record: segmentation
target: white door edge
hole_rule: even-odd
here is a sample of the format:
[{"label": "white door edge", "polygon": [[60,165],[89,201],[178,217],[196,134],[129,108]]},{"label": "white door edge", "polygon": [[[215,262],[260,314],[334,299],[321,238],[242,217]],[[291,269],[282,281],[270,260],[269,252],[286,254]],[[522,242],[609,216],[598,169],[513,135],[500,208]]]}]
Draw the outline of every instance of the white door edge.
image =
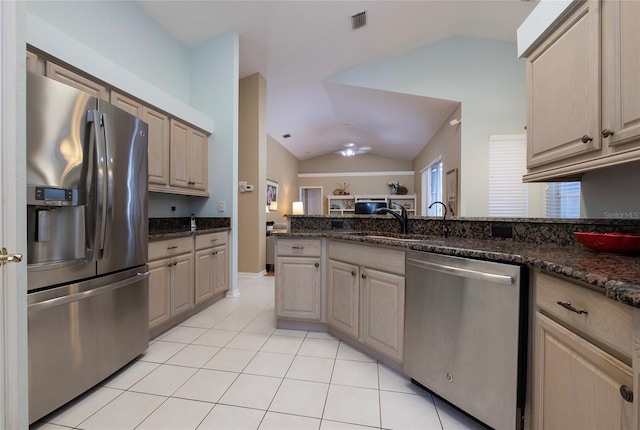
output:
[{"label": "white door edge", "polygon": [[17,21],[24,16],[24,2],[2,1],[0,8],[0,111],[0,247],[6,247],[9,253],[22,253],[25,257],[23,262],[0,267],[0,415],[0,426],[9,429],[28,428],[28,371],[27,348],[26,254],[25,195],[25,120],[24,115],[25,63],[17,60],[25,57],[24,36]]}]

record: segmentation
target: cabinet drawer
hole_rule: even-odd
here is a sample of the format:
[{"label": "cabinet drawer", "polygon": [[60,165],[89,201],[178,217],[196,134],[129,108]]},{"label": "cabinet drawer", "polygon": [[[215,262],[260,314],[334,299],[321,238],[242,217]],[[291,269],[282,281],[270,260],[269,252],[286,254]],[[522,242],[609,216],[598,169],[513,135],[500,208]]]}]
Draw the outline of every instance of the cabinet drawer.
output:
[{"label": "cabinet drawer", "polygon": [[[614,350],[630,359],[632,355],[632,308],[607,298],[602,294],[547,274],[535,271],[536,304],[542,311],[597,342]],[[564,308],[558,302],[569,303],[578,310],[587,310],[586,314],[580,314]]]},{"label": "cabinet drawer", "polygon": [[220,232],[198,235],[195,238],[195,244],[196,250],[224,245],[227,243],[228,232]]},{"label": "cabinet drawer", "polygon": [[149,261],[190,252],[193,250],[193,237],[183,237],[179,238],[170,239],[149,243],[148,248],[148,254]]},{"label": "cabinet drawer", "polygon": [[332,241],[329,244],[328,254],[329,258],[345,262],[362,266],[371,267],[382,271],[404,275],[405,273],[405,252],[403,251],[379,247],[358,245],[346,242]]},{"label": "cabinet drawer", "polygon": [[276,254],[279,256],[321,256],[321,239],[280,239],[278,238],[276,242]]}]

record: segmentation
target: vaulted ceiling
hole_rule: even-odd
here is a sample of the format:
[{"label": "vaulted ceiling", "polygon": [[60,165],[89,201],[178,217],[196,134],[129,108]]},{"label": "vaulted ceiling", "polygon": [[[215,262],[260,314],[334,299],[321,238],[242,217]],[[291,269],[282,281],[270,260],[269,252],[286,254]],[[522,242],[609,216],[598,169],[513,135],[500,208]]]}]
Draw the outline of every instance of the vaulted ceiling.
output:
[{"label": "vaulted ceiling", "polygon": [[[515,42],[516,29],[534,7],[534,3],[520,0],[358,1],[143,1],[139,4],[186,46],[192,47],[232,29],[238,31],[240,44],[240,76],[244,77],[259,71],[267,80],[267,132],[301,160],[342,149],[349,139],[361,146],[370,146],[373,153],[411,161],[429,140],[456,106],[456,102],[329,83],[329,78],[342,72],[423,46],[448,37],[457,35]],[[351,27],[351,16],[364,11],[367,16],[367,25],[355,31]],[[292,136],[287,139],[281,137],[288,133]]]}]

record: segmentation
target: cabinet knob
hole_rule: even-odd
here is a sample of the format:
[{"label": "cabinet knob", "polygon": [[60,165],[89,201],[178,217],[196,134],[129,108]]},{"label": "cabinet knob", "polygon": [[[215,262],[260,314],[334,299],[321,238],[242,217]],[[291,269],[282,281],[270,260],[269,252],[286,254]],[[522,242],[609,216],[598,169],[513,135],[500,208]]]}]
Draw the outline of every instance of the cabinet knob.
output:
[{"label": "cabinet knob", "polygon": [[633,402],[633,392],[631,388],[626,385],[621,385],[619,390],[621,395],[625,401],[629,402]]},{"label": "cabinet knob", "polygon": [[362,273],[361,276],[362,279],[364,279],[368,276],[364,273]]},{"label": "cabinet knob", "polygon": [[609,129],[606,129],[602,130],[602,136],[603,138],[607,138],[615,134],[614,132]]},{"label": "cabinet knob", "polygon": [[587,143],[593,140],[593,138],[588,136],[589,135],[584,135],[581,139],[582,143],[586,144]]},{"label": "cabinet knob", "polygon": [[351,276],[356,276],[356,272],[352,270],[351,272]]},{"label": "cabinet knob", "polygon": [[317,262],[313,265],[317,268],[318,268],[320,264]]},{"label": "cabinet knob", "polygon": [[166,266],[168,267],[172,267],[172,263],[170,263]]},{"label": "cabinet knob", "polygon": [[173,262],[173,266],[176,266],[178,263],[177,262]]}]

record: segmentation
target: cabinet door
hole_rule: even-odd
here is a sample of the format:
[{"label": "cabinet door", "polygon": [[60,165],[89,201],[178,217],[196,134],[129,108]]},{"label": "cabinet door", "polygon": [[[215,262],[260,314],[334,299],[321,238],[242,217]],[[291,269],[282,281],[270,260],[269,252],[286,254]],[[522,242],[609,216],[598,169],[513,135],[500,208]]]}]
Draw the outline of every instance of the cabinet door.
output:
[{"label": "cabinet door", "polygon": [[276,261],[277,282],[276,287],[276,313],[277,317],[321,321],[321,301],[320,258],[316,257],[278,257]]},{"label": "cabinet door", "polygon": [[192,254],[187,254],[172,258],[171,277],[171,318],[194,307],[194,284],[193,280],[194,266],[193,262],[194,258]]},{"label": "cabinet door", "polygon": [[115,91],[111,91],[111,104],[137,117],[142,119],[143,109],[143,105],[139,102]]},{"label": "cabinet door", "polygon": [[[606,1],[602,3],[603,29],[603,61],[602,65],[603,79],[603,109],[602,128],[604,144],[620,150],[628,149],[630,143],[638,143],[640,136],[640,72],[640,11],[640,3],[635,1]],[[605,129],[615,133],[606,137]]]},{"label": "cabinet door", "polygon": [[213,285],[213,296],[228,290],[228,249],[225,245],[221,247],[216,247],[213,252],[212,257],[211,266],[213,269],[212,279]]},{"label": "cabinet door", "polygon": [[142,111],[142,118],[148,125],[148,178],[149,184],[155,184],[165,186],[169,184],[169,155],[170,151],[169,146],[170,135],[169,120],[168,116],[145,106]]},{"label": "cabinet door", "polygon": [[327,320],[328,324],[356,338],[359,336],[359,282],[360,270],[358,266],[353,265],[333,260],[329,260],[328,264],[327,297]]},{"label": "cabinet door", "polygon": [[189,128],[189,179],[191,187],[195,189],[204,191],[208,189],[208,139],[206,135],[200,131]]},{"label": "cabinet door", "polygon": [[633,403],[624,400],[620,393],[621,386],[633,387],[633,377],[631,368],[538,312],[535,317],[534,386],[533,413],[534,428],[547,430],[562,429],[631,429],[633,425]]},{"label": "cabinet door", "polygon": [[47,62],[46,69],[46,76],[80,90],[88,93],[93,96],[105,101],[109,101],[109,93],[106,87],[87,78],[51,62]]},{"label": "cabinet door", "polygon": [[213,248],[208,248],[196,252],[195,257],[195,304],[198,304],[208,299],[213,296],[214,281],[212,276],[215,272],[215,268],[213,266]]},{"label": "cabinet door", "polygon": [[170,286],[169,282],[170,266],[171,262],[167,259],[155,260],[149,263],[149,316],[149,328],[151,329],[170,319]]},{"label": "cabinet door", "polygon": [[369,268],[361,268],[360,295],[361,329],[361,341],[382,353],[401,363],[403,359],[405,288],[404,277],[374,270]]},{"label": "cabinet door", "polygon": [[[528,112],[527,129],[528,151],[528,167],[538,166],[582,154],[600,150],[601,146],[600,121],[601,94],[600,63],[600,2],[593,0],[589,0],[583,4],[527,58]],[[585,136],[586,144],[581,140]]]},{"label": "cabinet door", "polygon": [[190,184],[189,173],[189,128],[184,124],[171,118],[170,123],[170,185],[184,188],[188,188]]}]

